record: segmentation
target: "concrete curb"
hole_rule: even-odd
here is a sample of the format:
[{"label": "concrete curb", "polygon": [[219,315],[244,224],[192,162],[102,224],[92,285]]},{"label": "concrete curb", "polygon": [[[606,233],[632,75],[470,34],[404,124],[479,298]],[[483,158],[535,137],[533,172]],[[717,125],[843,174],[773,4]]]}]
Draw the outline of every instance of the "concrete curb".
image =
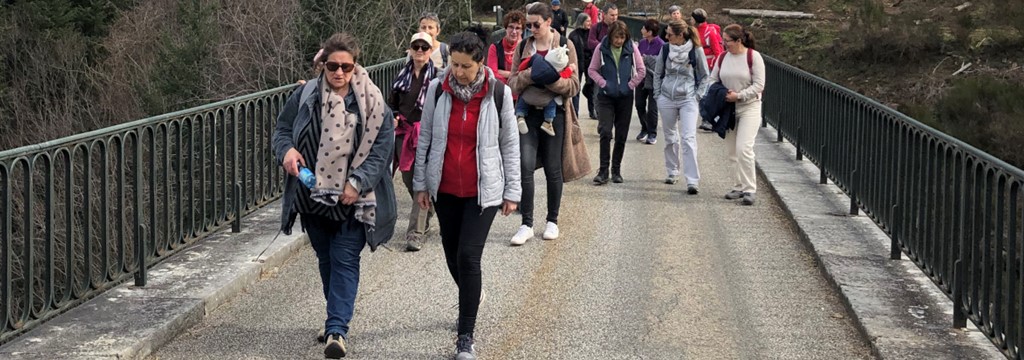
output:
[{"label": "concrete curb", "polygon": [[849,198],[834,184],[818,185],[819,170],[810,162],[795,160],[795,147],[790,144],[775,142],[777,132],[771,128],[761,128],[756,146],[758,171],[794,222],[802,239],[815,258],[824,276],[837,290],[862,333],[869,341],[876,356],[883,359],[1006,359],[987,338],[971,324],[964,330],[952,329],[952,303],[911,260],[889,260],[890,238],[865,216],[849,216]]},{"label": "concrete curb", "polygon": [[[150,269],[147,287],[137,288],[130,281],[120,285],[53,319],[0,347],[0,359],[48,359],[63,358],[86,359],[141,359],[201,321],[206,315],[258,280],[264,272],[273,272],[307,243],[305,234],[297,231],[273,241],[280,225],[280,203],[275,201],[244,218],[242,233],[233,234],[229,228],[220,230]],[[269,244],[269,248],[258,263],[253,260]]]}]

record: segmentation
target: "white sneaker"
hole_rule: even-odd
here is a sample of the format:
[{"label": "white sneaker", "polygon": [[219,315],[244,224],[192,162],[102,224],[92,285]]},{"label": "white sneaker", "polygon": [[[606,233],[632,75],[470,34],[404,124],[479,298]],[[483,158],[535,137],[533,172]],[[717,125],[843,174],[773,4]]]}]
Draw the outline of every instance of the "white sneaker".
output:
[{"label": "white sneaker", "polygon": [[544,233],[543,232],[542,238],[545,240],[553,240],[559,238],[559,230],[557,224],[551,222],[547,222]]},{"label": "white sneaker", "polygon": [[530,239],[534,237],[534,233],[533,228],[522,224],[517,233],[512,237],[510,241],[510,245],[515,246],[523,245]]}]

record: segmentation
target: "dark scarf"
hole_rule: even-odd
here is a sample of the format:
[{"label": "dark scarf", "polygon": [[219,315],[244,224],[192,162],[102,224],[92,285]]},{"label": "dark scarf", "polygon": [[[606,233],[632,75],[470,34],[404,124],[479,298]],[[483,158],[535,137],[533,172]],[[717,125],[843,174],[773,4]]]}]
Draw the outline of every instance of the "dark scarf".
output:
[{"label": "dark scarf", "polygon": [[[412,59],[410,59],[401,71],[393,84],[393,89],[399,92],[408,93],[411,89],[412,80],[415,71]],[[433,64],[432,60],[428,59],[426,66],[425,64],[426,71],[424,75],[424,83],[428,82],[436,76],[436,69]],[[422,110],[426,92],[427,90],[427,86],[422,86],[419,92],[416,103],[416,109]]]}]

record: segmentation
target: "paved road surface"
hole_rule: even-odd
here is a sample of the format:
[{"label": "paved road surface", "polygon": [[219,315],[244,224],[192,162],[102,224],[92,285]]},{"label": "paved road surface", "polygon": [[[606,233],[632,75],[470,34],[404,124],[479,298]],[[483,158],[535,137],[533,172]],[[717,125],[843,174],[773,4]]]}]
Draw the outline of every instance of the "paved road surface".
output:
[{"label": "paved road surface", "polygon": [[[566,184],[560,221],[562,237],[554,242],[537,238],[520,247],[508,247],[508,238],[518,229],[518,216],[496,219],[483,258],[485,300],[479,316],[476,335],[478,355],[485,359],[840,359],[871,358],[870,351],[832,289],[827,284],[778,203],[763,191],[756,206],[744,207],[720,197],[729,189],[724,142],[713,134],[701,133],[699,139],[702,179],[700,196],[686,196],[684,185],[663,185],[663,139],[654,147],[629,141],[624,162],[625,183],[594,187],[588,179]],[[419,253],[382,250],[375,253],[364,252],[362,280],[349,339],[350,359],[444,359],[454,355],[456,289],[446,270],[435,225],[433,237]],[[322,347],[313,340],[323,321],[324,307],[313,252],[306,248],[285,266],[208,316],[204,322],[157,351],[151,359],[277,359],[322,358]],[[596,122],[585,117],[581,121],[593,159],[597,163]],[[543,185],[538,190],[538,219],[545,214]],[[400,208],[407,209],[411,202],[403,196]],[[640,130],[634,121],[630,139]],[[405,248],[400,238],[391,247]]]}]

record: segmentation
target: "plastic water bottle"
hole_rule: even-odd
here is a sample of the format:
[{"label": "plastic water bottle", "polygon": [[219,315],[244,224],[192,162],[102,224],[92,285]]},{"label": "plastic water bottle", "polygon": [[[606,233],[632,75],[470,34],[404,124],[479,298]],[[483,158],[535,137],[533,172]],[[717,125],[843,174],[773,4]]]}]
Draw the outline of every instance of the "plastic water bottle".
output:
[{"label": "plastic water bottle", "polygon": [[307,168],[300,166],[299,171],[299,175],[298,177],[301,183],[310,189],[314,188],[316,184],[316,180],[315,176],[313,172]]}]

